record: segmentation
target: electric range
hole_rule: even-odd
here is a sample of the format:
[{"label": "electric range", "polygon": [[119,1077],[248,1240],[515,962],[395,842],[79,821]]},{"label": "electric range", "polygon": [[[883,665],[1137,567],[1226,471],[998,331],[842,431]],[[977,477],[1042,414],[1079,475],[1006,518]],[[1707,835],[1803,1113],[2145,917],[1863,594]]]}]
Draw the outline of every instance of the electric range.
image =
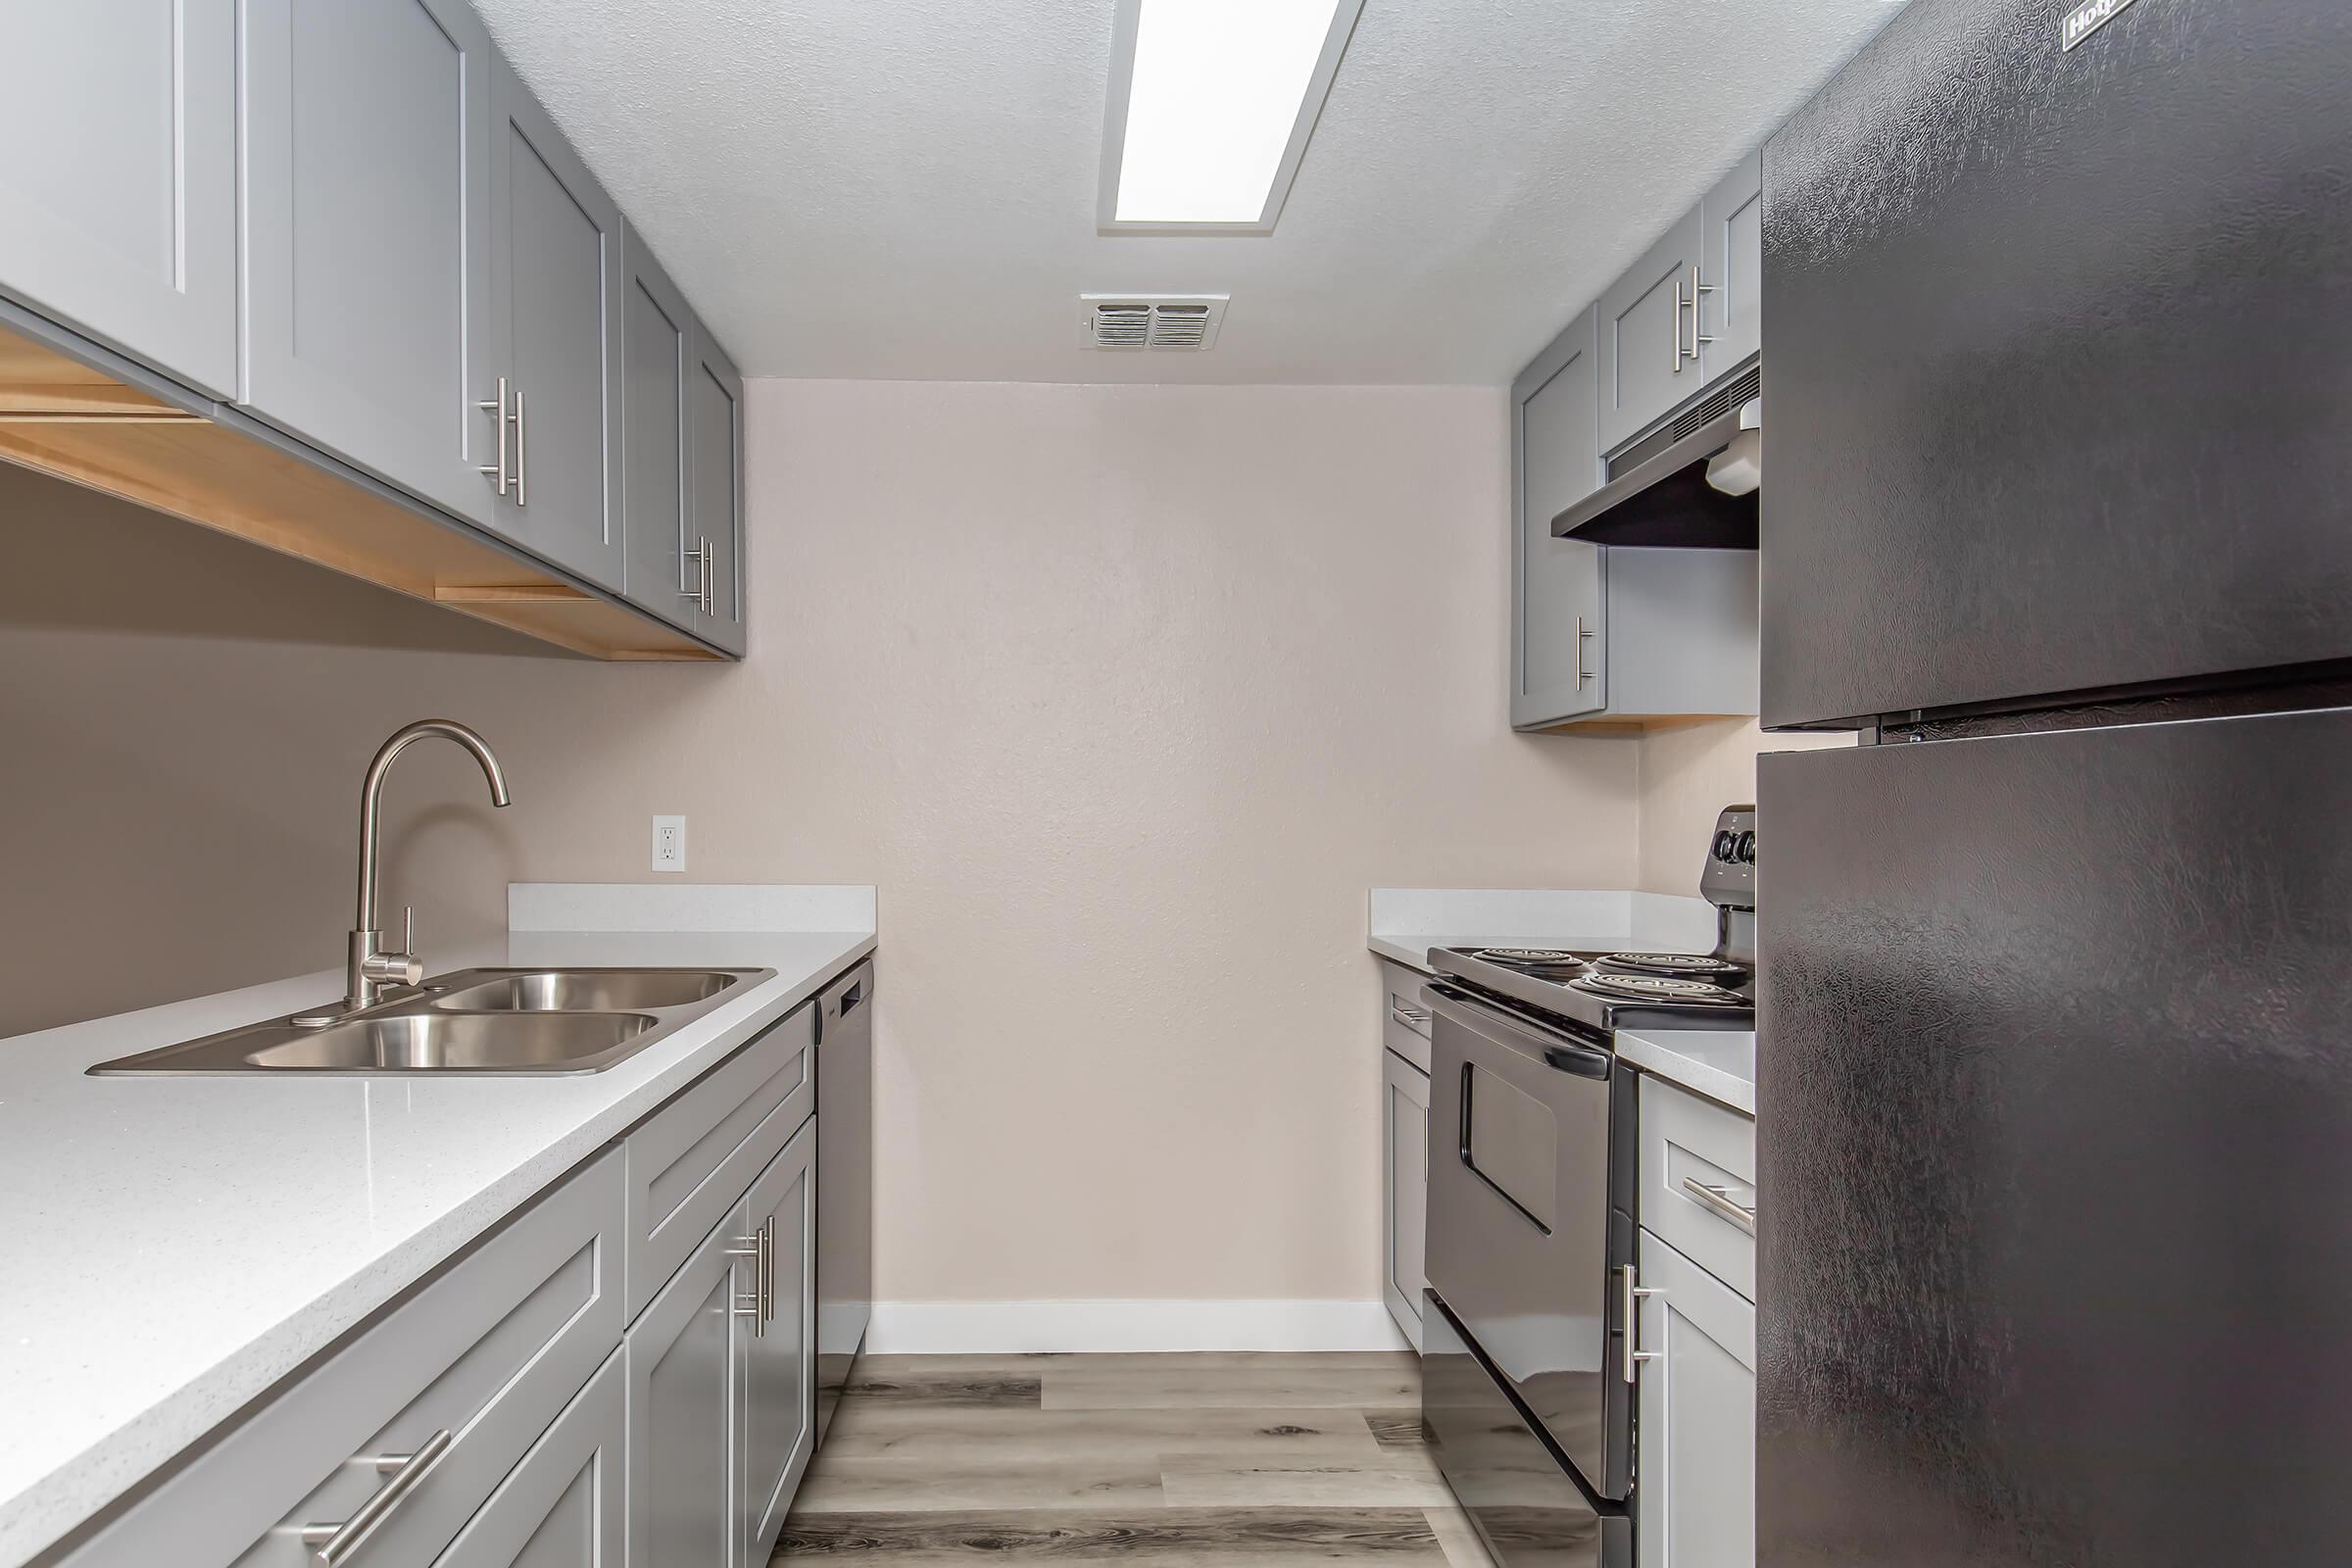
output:
[{"label": "electric range", "polygon": [[1755,923],[1754,807],[1737,805],[1722,811],[1710,843],[1699,891],[1717,908],[1718,932],[1714,950],[1702,955],[1625,950],[1615,952],[1495,948],[1431,949],[1430,964],[1441,979],[1578,1028],[1580,1032],[1604,1037],[1621,1028],[1652,1027],[1752,1029],[1754,1022]]},{"label": "electric range", "polygon": [[1635,1568],[1631,1500],[1639,1434],[1631,1309],[1638,1222],[1638,1074],[1611,1050],[1615,1030],[1641,1026],[1753,1028],[1755,808],[1734,806],[1719,815],[1700,888],[1718,910],[1717,944],[1709,954],[1436,948],[1425,997],[1433,1014],[1427,1178],[1422,1412],[1433,1457],[1501,1568]]}]

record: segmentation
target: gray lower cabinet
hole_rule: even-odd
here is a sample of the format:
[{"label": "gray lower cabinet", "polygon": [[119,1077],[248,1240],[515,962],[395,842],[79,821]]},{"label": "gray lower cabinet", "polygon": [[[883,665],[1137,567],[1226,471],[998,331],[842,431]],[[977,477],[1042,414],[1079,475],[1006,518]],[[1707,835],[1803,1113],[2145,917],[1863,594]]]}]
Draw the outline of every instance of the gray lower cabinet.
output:
[{"label": "gray lower cabinet", "polygon": [[[65,1559],[72,1568],[150,1568],[160,1563],[266,1568],[312,1568],[335,1530],[356,1531],[370,1497],[402,1482],[382,1457],[422,1455],[425,1466],[366,1537],[368,1561],[430,1563],[620,1343],[621,1160],[611,1152],[564,1182],[185,1466]],[[338,1561],[355,1543],[347,1537],[334,1545]],[[302,1533],[314,1526],[322,1539],[306,1545]]]},{"label": "gray lower cabinet", "polygon": [[741,1233],[757,1237],[755,1266],[762,1272],[753,1335],[738,1342],[742,1356],[742,1561],[747,1568],[765,1561],[814,1449],[816,1354],[815,1316],[816,1156],[820,1130],[812,1117],[755,1182],[745,1200]]},{"label": "gray lower cabinet", "polygon": [[812,1448],[814,1361],[810,1257],[816,1126],[808,1121],[720,1224],[712,1230],[628,1332],[631,1561],[668,1568],[746,1568],[770,1545]]},{"label": "gray lower cabinet", "polygon": [[1428,1161],[1429,1076],[1393,1051],[1383,1051],[1384,1178],[1384,1297],[1394,1319],[1417,1350],[1422,1345]]},{"label": "gray lower cabinet", "polygon": [[627,1564],[626,1516],[627,1377],[623,1353],[616,1349],[590,1383],[522,1458],[438,1560],[437,1568],[623,1568]]},{"label": "gray lower cabinet", "polygon": [[1602,483],[1596,412],[1595,310],[1588,308],[1516,378],[1512,397],[1514,453],[1511,723],[1518,728],[1544,727],[1603,710],[1607,706],[1606,665],[1598,657],[1606,631],[1600,546],[1552,537],[1549,520],[1563,509],[1594,491]]},{"label": "gray lower cabinet", "polygon": [[705,1239],[628,1332],[630,1561],[663,1568],[734,1568],[738,1561],[740,1479],[736,1462],[742,1356],[738,1342],[749,1336],[755,1307],[749,1259],[757,1242],[738,1233],[732,1213]]},{"label": "gray lower cabinet", "polygon": [[1638,1417],[1639,1452],[1635,1500],[1639,1568],[1750,1568],[1754,1561],[1755,1373],[1754,1305],[1645,1228],[1639,1235],[1639,1283],[1651,1293],[1640,1302],[1640,1348],[1651,1357],[1641,1365]]},{"label": "gray lower cabinet", "polygon": [[603,587],[622,587],[622,322],[624,268],[621,215],[502,56],[493,56],[490,82],[490,331],[494,360],[511,400],[508,478],[496,528],[533,553]]},{"label": "gray lower cabinet", "polygon": [[218,398],[234,395],[237,370],[235,0],[0,0],[0,145],[12,150],[0,167],[0,292]]},{"label": "gray lower cabinet", "polygon": [[503,528],[496,478],[501,437],[514,434],[497,406],[499,327],[491,286],[490,81],[496,74],[488,33],[465,0],[246,0],[242,8],[244,379],[239,398],[256,416],[472,522]]},{"label": "gray lower cabinet", "polygon": [[697,319],[685,400],[689,483],[688,552],[697,567],[688,580],[699,589],[700,606],[690,608],[690,631],[730,652],[740,654],[747,649],[744,606],[743,382],[733,364]]},{"label": "gray lower cabinet", "polygon": [[625,1141],[629,1255],[627,1299],[634,1320],[729,1212],[814,1107],[814,1006],[806,1004],[760,1033],[749,1045],[630,1132]]},{"label": "gray lower cabinet", "polygon": [[700,602],[683,556],[689,514],[685,397],[694,361],[694,319],[683,296],[633,228],[623,233],[622,335],[624,453],[623,592],[633,603],[683,628],[693,629],[691,607]]}]

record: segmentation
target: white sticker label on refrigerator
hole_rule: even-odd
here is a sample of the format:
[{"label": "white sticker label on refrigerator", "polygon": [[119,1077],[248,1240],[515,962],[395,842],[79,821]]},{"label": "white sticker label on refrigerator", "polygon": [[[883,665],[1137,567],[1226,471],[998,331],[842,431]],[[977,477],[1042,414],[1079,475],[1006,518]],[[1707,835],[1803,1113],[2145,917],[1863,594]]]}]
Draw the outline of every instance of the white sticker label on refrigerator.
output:
[{"label": "white sticker label on refrigerator", "polygon": [[2087,0],[2064,18],[2062,25],[2062,52],[2072,50],[2132,4],[2134,0]]}]

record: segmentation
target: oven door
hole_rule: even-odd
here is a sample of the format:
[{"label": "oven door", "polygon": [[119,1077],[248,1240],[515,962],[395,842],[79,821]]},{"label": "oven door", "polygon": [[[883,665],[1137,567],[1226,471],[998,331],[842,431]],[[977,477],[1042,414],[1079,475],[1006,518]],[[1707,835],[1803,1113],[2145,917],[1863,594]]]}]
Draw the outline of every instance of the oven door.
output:
[{"label": "oven door", "polygon": [[1627,1497],[1632,1484],[1633,1390],[1622,1374],[1623,1332],[1615,1272],[1633,1261],[1634,1082],[1610,1052],[1442,981],[1426,989],[1434,1013],[1425,1274],[1479,1349],[1594,1494],[1617,1501]]}]

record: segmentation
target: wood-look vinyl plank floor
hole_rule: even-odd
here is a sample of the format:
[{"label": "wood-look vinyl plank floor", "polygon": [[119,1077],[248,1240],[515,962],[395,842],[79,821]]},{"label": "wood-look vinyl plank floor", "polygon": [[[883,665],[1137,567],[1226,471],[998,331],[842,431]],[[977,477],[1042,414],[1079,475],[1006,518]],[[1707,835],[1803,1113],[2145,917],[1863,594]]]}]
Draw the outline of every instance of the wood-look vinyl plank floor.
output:
[{"label": "wood-look vinyl plank floor", "polygon": [[1370,1465],[1383,1462],[1383,1443],[1361,1414],[1352,1410],[1154,1409],[1053,1410],[998,1407],[941,1407],[910,1400],[846,1399],[828,1432],[819,1463],[835,1458],[867,1457],[923,1458],[950,1466],[976,1451],[1008,1450],[1045,1459],[1152,1459],[1200,1454],[1230,1462],[1306,1463],[1339,1458]]},{"label": "wood-look vinyl plank floor", "polygon": [[1252,1568],[1308,1558],[1372,1568],[1494,1568],[1435,1468],[1418,1420],[1417,1363],[1405,1353],[871,1357],[863,1358],[795,1502],[778,1557],[853,1554],[910,1568],[940,1568],[978,1557],[1134,1561],[1142,1568]]},{"label": "wood-look vinyl plank floor", "polygon": [[1238,1568],[1242,1565],[1310,1560],[1398,1568],[1446,1568],[1447,1561],[1422,1509],[1256,1509],[1165,1507],[1132,1512],[1008,1511],[796,1515],[788,1522],[777,1549],[780,1557],[858,1554],[895,1564],[967,1564],[977,1560],[1120,1561],[1148,1568]]},{"label": "wood-look vinyl plank floor", "polygon": [[1387,1408],[1417,1403],[1419,1371],[1408,1356],[1327,1358],[1303,1355],[1259,1358],[1248,1364],[1234,1364],[1231,1357],[1070,1357],[1042,1371],[1042,1407],[1050,1410],[1239,1407]]}]

